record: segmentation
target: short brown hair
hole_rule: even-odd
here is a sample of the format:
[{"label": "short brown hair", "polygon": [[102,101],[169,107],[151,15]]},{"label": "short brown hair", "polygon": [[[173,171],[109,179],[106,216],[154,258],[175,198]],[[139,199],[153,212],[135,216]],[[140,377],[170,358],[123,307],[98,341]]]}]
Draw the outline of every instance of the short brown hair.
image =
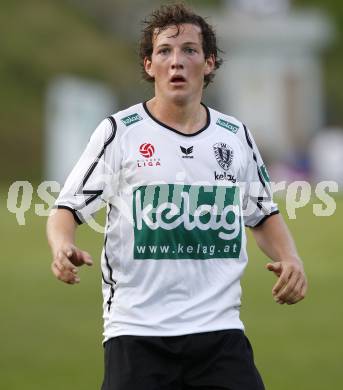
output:
[{"label": "short brown hair", "polygon": [[[207,23],[204,18],[196,14],[182,3],[178,3],[170,5],[164,5],[152,12],[148,18],[143,21],[144,28],[141,35],[139,51],[141,69],[143,78],[148,81],[153,82],[155,79],[147,74],[144,67],[144,59],[146,58],[151,59],[153,51],[153,38],[155,30],[157,29],[159,33],[171,26],[176,26],[178,29],[176,36],[180,33],[179,25],[184,24],[193,24],[200,27],[202,35],[202,46],[204,53],[206,59],[213,55],[215,62],[214,70],[218,69],[221,65],[223,61],[218,55],[220,51],[217,46],[217,42],[216,35],[212,26]],[[206,87],[213,79],[215,75],[213,71],[204,77],[204,87]]]}]

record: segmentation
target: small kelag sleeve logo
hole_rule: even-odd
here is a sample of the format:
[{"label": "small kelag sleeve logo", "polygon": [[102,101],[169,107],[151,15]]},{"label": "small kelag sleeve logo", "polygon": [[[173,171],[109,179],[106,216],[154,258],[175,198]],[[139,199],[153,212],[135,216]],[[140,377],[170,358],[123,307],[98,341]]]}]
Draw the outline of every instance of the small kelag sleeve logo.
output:
[{"label": "small kelag sleeve logo", "polygon": [[122,122],[127,126],[129,126],[137,122],[142,120],[143,119],[139,114],[135,113],[135,114],[130,115],[121,119]]},{"label": "small kelag sleeve logo", "polygon": [[239,128],[238,126],[233,124],[230,122],[224,120],[220,118],[219,118],[216,123],[218,125],[229,130],[234,133],[238,133],[237,132]]}]

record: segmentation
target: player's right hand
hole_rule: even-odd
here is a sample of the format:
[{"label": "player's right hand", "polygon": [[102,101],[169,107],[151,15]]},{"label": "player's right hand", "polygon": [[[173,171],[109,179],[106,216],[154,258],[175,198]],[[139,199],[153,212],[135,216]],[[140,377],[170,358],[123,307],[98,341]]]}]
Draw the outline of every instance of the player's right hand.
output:
[{"label": "player's right hand", "polygon": [[56,278],[68,284],[76,284],[80,282],[80,279],[78,275],[78,267],[79,267],[85,264],[89,266],[93,264],[92,258],[88,252],[80,250],[76,246],[72,245],[68,245],[59,249],[58,249],[54,255],[53,261],[51,267],[52,271]]}]

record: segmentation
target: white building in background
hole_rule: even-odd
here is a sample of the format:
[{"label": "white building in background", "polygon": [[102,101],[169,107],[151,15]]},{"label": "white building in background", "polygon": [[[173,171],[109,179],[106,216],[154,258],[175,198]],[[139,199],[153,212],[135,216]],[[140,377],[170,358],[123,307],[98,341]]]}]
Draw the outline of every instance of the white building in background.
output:
[{"label": "white building in background", "polygon": [[288,11],[290,8],[290,0],[230,0],[226,2],[232,7],[232,9],[247,13],[253,13],[259,15],[270,15],[274,13],[279,13]]},{"label": "white building in background", "polygon": [[310,145],[310,155],[312,170],[312,178],[314,182],[329,180],[335,181],[338,185],[340,190],[343,190],[343,128],[328,128],[316,135]]},{"label": "white building in background", "polygon": [[324,124],[321,58],[321,52],[329,42],[332,35],[331,25],[324,15],[315,12],[297,13],[289,11],[289,0],[232,0],[221,14],[215,18],[217,29],[220,33],[220,45],[224,52],[226,60],[218,76],[219,101],[223,110],[245,121],[253,132],[265,155],[270,159],[283,159],[295,154],[302,154],[313,134],[322,129]]},{"label": "white building in background", "polygon": [[67,177],[68,174],[77,161],[86,146],[91,135],[100,121],[117,110],[117,106],[116,99],[112,92],[103,83],[91,81],[69,76],[61,76],[52,81],[47,91],[45,137],[45,179],[57,181],[62,185]]}]

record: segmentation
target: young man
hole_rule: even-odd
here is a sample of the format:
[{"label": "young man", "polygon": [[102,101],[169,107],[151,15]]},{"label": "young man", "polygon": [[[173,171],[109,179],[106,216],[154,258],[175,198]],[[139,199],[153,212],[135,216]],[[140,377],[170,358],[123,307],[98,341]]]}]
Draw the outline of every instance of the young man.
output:
[{"label": "young man", "polygon": [[88,220],[105,199],[107,203],[107,225],[101,263],[102,267],[104,306],[105,373],[102,390],[263,389],[263,383],[253,361],[252,350],[239,317],[240,299],[240,280],[247,262],[244,224],[251,228],[260,247],[273,261],[266,266],[279,277],[272,291],[276,302],[292,304],[302,299],[306,292],[306,278],[293,241],[272,199],[268,178],[257,148],[249,131],[240,121],[209,108],[201,103],[203,88],[210,82],[220,63],[214,31],[202,18],[180,4],[160,8],[152,14],[142,35],[140,52],[145,78],[155,83],[155,95],[151,100],[115,114],[104,120],[95,131],[84,153],[67,180],[56,204],[57,211],[49,217],[47,231],[53,255],[52,270],[58,279],[71,284],[78,283],[77,266],[93,264],[90,255],[74,245],[74,237],[77,224]]}]

